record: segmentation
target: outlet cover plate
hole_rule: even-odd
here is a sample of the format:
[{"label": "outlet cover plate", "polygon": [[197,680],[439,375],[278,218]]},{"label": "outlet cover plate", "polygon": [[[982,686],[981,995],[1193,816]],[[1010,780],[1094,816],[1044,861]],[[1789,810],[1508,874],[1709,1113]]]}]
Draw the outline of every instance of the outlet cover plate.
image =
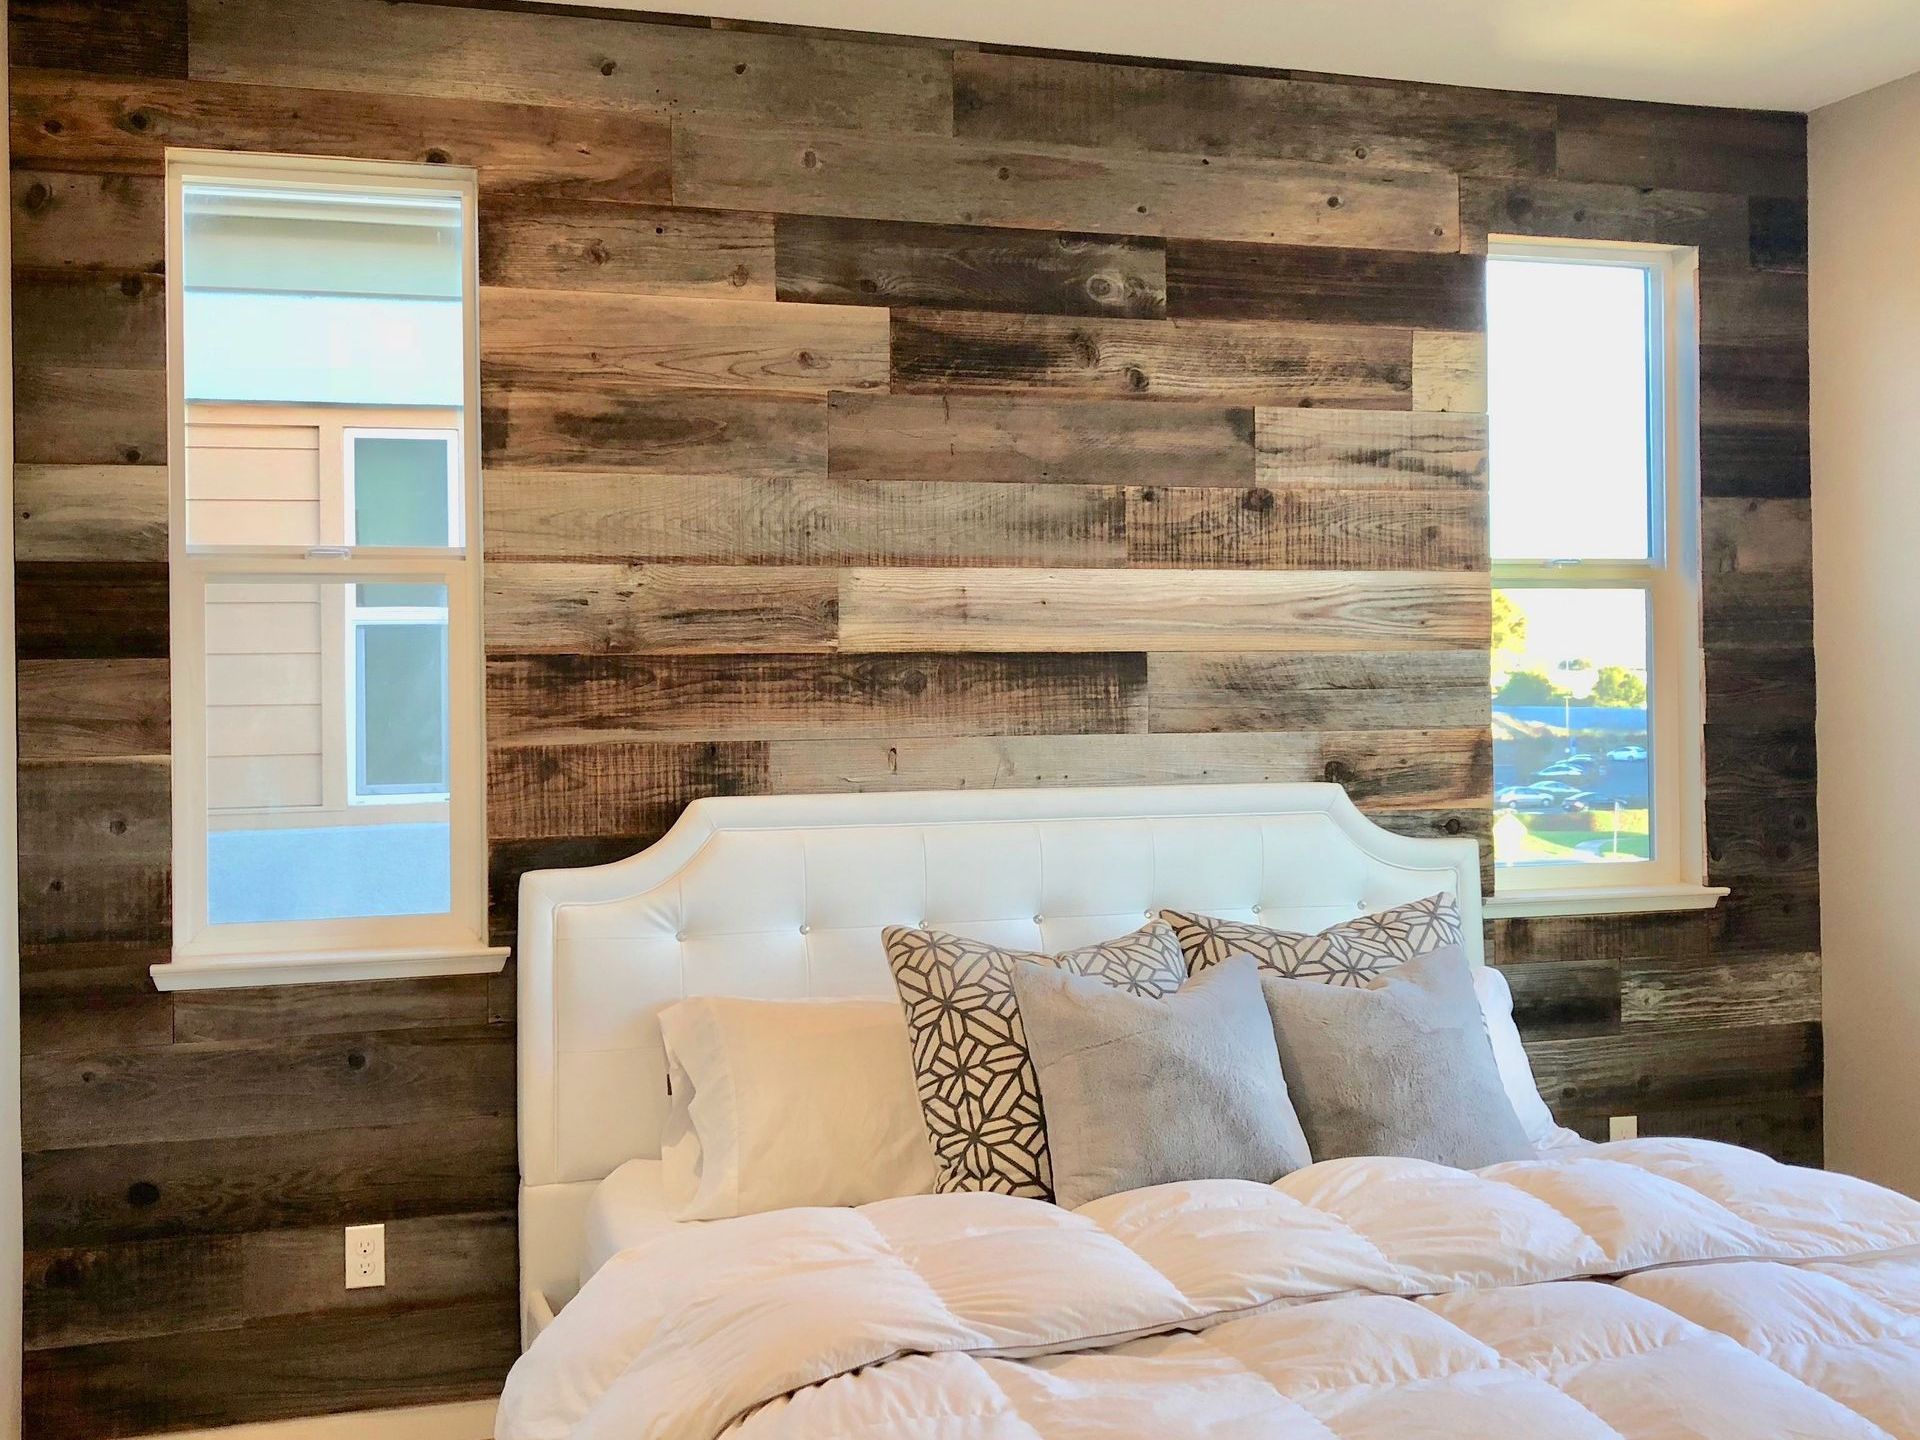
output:
[{"label": "outlet cover plate", "polygon": [[350,1289],[385,1286],[384,1247],[384,1224],[372,1224],[345,1227],[345,1288]]}]

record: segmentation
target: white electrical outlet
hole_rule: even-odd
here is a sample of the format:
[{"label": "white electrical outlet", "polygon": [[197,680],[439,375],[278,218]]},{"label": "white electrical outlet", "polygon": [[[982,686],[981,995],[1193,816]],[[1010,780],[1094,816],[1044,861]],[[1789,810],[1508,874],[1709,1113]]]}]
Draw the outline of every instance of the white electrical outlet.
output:
[{"label": "white electrical outlet", "polygon": [[1638,1137],[1638,1124],[1636,1115],[1616,1115],[1609,1117],[1609,1140],[1616,1141],[1634,1139]]},{"label": "white electrical outlet", "polygon": [[385,1286],[384,1242],[384,1224],[370,1224],[345,1227],[345,1288],[349,1289]]}]

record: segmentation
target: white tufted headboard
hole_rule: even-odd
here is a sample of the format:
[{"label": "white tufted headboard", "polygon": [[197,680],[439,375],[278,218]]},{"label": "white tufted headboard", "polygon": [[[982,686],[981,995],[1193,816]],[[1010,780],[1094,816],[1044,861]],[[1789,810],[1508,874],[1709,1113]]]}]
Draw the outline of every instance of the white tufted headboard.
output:
[{"label": "white tufted headboard", "polygon": [[1480,868],[1475,840],[1403,838],[1366,820],[1335,784],[1281,784],[901,793],[699,799],[654,846],[612,865],[528,873],[521,884],[518,963],[519,1126],[522,1284],[531,1305],[562,1303],[576,1289],[585,1208],[594,1184],[627,1159],[657,1154],[668,1096],[657,1011],[689,993],[790,997],[894,994],[879,935],[886,925],[922,923],[1026,949],[1061,950],[1126,933],[1168,905],[1304,931],[1447,889],[1459,898],[1469,956],[1481,963]]}]

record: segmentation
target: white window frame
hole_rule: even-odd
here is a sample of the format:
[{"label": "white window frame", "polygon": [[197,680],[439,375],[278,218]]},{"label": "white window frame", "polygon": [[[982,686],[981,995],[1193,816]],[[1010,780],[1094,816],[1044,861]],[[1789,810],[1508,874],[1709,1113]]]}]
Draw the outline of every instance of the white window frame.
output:
[{"label": "white window frame", "polygon": [[1619,561],[1549,557],[1493,559],[1492,588],[1635,589],[1648,594],[1649,778],[1652,856],[1648,861],[1494,867],[1495,888],[1484,909],[1491,916],[1577,915],[1709,908],[1728,892],[1706,883],[1704,740],[1705,678],[1701,625],[1698,252],[1691,247],[1490,236],[1488,258],[1642,267],[1648,276],[1649,558]]},{"label": "white window frame", "polygon": [[[172,699],[173,945],[171,961],[151,967],[154,981],[163,990],[498,972],[508,952],[488,943],[480,516],[478,295],[476,174],[471,168],[196,150],[168,150],[166,162],[166,269],[168,329],[170,630]],[[357,192],[373,190],[458,197],[462,214],[464,366],[460,443],[455,447],[462,532],[450,549],[265,546],[191,546],[187,542],[183,190],[188,183],[238,185],[296,184]],[[444,584],[448,593],[451,903],[447,914],[209,925],[205,617],[207,586],[216,583],[306,583],[330,580]]]}]

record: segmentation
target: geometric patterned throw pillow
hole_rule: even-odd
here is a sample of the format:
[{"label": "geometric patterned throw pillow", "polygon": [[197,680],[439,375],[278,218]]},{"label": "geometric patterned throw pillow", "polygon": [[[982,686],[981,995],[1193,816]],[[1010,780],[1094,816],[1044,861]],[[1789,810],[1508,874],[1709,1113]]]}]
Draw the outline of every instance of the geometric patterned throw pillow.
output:
[{"label": "geometric patterned throw pillow", "polygon": [[1055,955],[1016,951],[936,931],[891,926],[882,933],[887,955],[906,1014],[919,1099],[936,1162],[938,1192],[990,1191],[1051,1200],[1052,1178],[1040,1092],[1013,989],[1012,974],[1017,961],[1029,960],[1095,979],[1137,995],[1159,998],[1177,991],[1187,977],[1187,965],[1171,927],[1156,919],[1140,930],[1114,940]]},{"label": "geometric patterned throw pillow", "polygon": [[1196,975],[1237,954],[1255,956],[1262,970],[1284,977],[1363,987],[1388,970],[1413,959],[1461,942],[1461,920],[1453,894],[1444,893],[1352,919],[1308,935],[1196,914],[1164,910],[1159,915],[1174,927],[1192,973]]}]

